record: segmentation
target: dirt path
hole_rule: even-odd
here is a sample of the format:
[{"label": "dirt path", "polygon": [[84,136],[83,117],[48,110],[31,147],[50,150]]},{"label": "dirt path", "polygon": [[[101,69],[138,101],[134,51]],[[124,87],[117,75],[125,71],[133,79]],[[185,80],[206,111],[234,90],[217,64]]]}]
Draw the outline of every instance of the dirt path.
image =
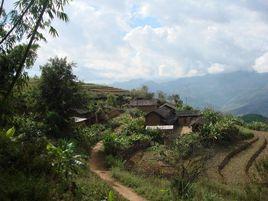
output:
[{"label": "dirt path", "polygon": [[[259,140],[254,143],[249,147],[243,151],[233,157],[229,162],[224,168],[222,171],[223,176],[225,184],[226,183],[246,183],[250,181],[250,179],[246,173],[245,168],[249,160],[254,154],[263,144],[266,137],[268,140],[268,133],[262,132],[256,132],[258,131],[254,132],[255,137],[259,137]],[[267,147],[264,151],[266,152]]]},{"label": "dirt path", "polygon": [[91,154],[91,158],[89,162],[90,168],[92,172],[96,173],[99,177],[110,185],[114,190],[118,192],[121,196],[130,201],[145,201],[147,200],[140,196],[136,193],[130,188],[123,185],[117,181],[111,176],[111,172],[106,169],[104,164],[105,158],[103,151],[103,144],[102,142],[98,142],[92,150]]}]

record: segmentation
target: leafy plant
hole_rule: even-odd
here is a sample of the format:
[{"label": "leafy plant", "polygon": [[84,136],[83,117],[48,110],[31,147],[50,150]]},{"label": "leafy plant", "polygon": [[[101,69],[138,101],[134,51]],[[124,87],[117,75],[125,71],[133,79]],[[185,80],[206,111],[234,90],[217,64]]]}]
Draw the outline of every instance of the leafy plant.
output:
[{"label": "leafy plant", "polygon": [[49,155],[51,158],[51,165],[57,176],[58,175],[59,175],[63,178],[68,181],[70,181],[75,177],[79,170],[81,168],[85,166],[85,164],[83,160],[83,156],[75,153],[75,147],[73,143],[72,142],[68,142],[64,140],[61,140],[58,146],[54,146],[52,143],[48,143],[47,146],[47,151]]}]

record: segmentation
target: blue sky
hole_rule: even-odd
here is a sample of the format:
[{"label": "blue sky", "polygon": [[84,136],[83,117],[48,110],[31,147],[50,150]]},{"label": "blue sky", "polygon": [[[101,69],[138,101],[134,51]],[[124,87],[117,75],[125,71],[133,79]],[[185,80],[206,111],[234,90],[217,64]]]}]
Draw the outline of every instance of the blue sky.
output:
[{"label": "blue sky", "polygon": [[75,0],[65,8],[70,18],[70,23],[53,22],[59,33],[59,38],[53,38],[47,34],[48,43],[42,43],[35,66],[29,73],[34,74],[39,74],[39,66],[45,63],[48,58],[56,56],[62,57],[67,56],[69,60],[74,62],[78,65],[74,70],[80,79],[89,82],[108,83],[138,78],[151,79],[172,79],[180,77],[186,77],[217,73],[230,72],[240,70],[254,70],[260,73],[268,72],[268,0],[262,0],[186,0],[91,0]]}]

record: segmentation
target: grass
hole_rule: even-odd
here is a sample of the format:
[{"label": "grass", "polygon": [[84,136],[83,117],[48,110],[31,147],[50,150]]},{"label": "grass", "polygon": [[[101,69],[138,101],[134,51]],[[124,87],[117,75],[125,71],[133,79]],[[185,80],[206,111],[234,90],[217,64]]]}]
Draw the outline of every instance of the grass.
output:
[{"label": "grass", "polygon": [[112,188],[93,173],[88,170],[84,172],[83,172],[77,180],[77,184],[79,188],[79,194],[81,194],[80,198],[77,200],[82,201],[106,201],[106,200],[110,201],[108,197],[114,197],[114,199],[112,200],[119,201],[126,201],[126,200],[117,194]]},{"label": "grass", "polygon": [[155,177],[147,177],[139,175],[136,174],[125,170],[123,170],[117,167],[113,167],[115,168],[112,168],[112,176],[119,181],[125,185],[131,188],[140,195],[145,197],[147,199],[153,201],[170,201],[172,200],[172,196],[169,186],[170,188],[170,183],[168,180]]},{"label": "grass", "polygon": [[240,132],[241,136],[242,134],[243,139],[249,139],[254,137],[254,135],[252,131],[252,130],[249,129],[241,126],[238,126],[238,128]]},{"label": "grass", "polygon": [[210,181],[204,180],[198,182],[195,187],[195,199],[198,198],[197,200],[226,201],[267,201],[268,199],[266,196],[268,192],[268,189],[255,184],[240,185],[230,184],[224,184],[214,181]]},{"label": "grass", "polygon": [[[209,181],[202,177],[196,184],[195,182],[193,189],[194,189],[192,198],[187,199],[187,201],[267,201],[266,194],[268,192],[268,188],[261,187],[255,184],[244,185],[239,185],[223,184],[216,181]],[[170,181],[166,179],[150,176],[144,176],[118,168],[118,167],[112,168],[112,176],[125,185],[133,189],[133,190],[147,199],[151,201],[170,201],[175,200],[170,189]]]}]

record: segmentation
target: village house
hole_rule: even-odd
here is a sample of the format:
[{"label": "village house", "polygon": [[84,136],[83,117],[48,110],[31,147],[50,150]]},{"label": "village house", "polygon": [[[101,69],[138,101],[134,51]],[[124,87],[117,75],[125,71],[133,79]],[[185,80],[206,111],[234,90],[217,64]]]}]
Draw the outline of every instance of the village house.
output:
[{"label": "village house", "polygon": [[[175,130],[177,127],[181,127],[186,126],[190,127],[192,122],[193,122],[202,116],[201,115],[198,111],[177,111],[175,106],[171,105],[173,104],[166,103],[158,108],[146,114],[145,118],[146,126],[154,126],[169,125],[173,125]],[[198,123],[202,123],[200,119],[197,123],[197,120],[193,125],[197,126]]]},{"label": "village house", "polygon": [[152,111],[158,108],[159,104],[158,100],[154,99],[134,99],[136,100],[131,100],[127,106],[127,107],[131,108],[135,108],[139,109],[144,112],[147,113]]},{"label": "village house", "polygon": [[165,103],[158,108],[146,114],[145,118],[146,128],[146,129],[155,130],[160,130],[165,136],[165,144],[169,144],[173,142],[174,142],[174,140],[180,136],[193,131],[197,131],[201,128],[203,121],[203,119],[198,111],[177,111],[177,108],[173,105],[169,103]]}]

